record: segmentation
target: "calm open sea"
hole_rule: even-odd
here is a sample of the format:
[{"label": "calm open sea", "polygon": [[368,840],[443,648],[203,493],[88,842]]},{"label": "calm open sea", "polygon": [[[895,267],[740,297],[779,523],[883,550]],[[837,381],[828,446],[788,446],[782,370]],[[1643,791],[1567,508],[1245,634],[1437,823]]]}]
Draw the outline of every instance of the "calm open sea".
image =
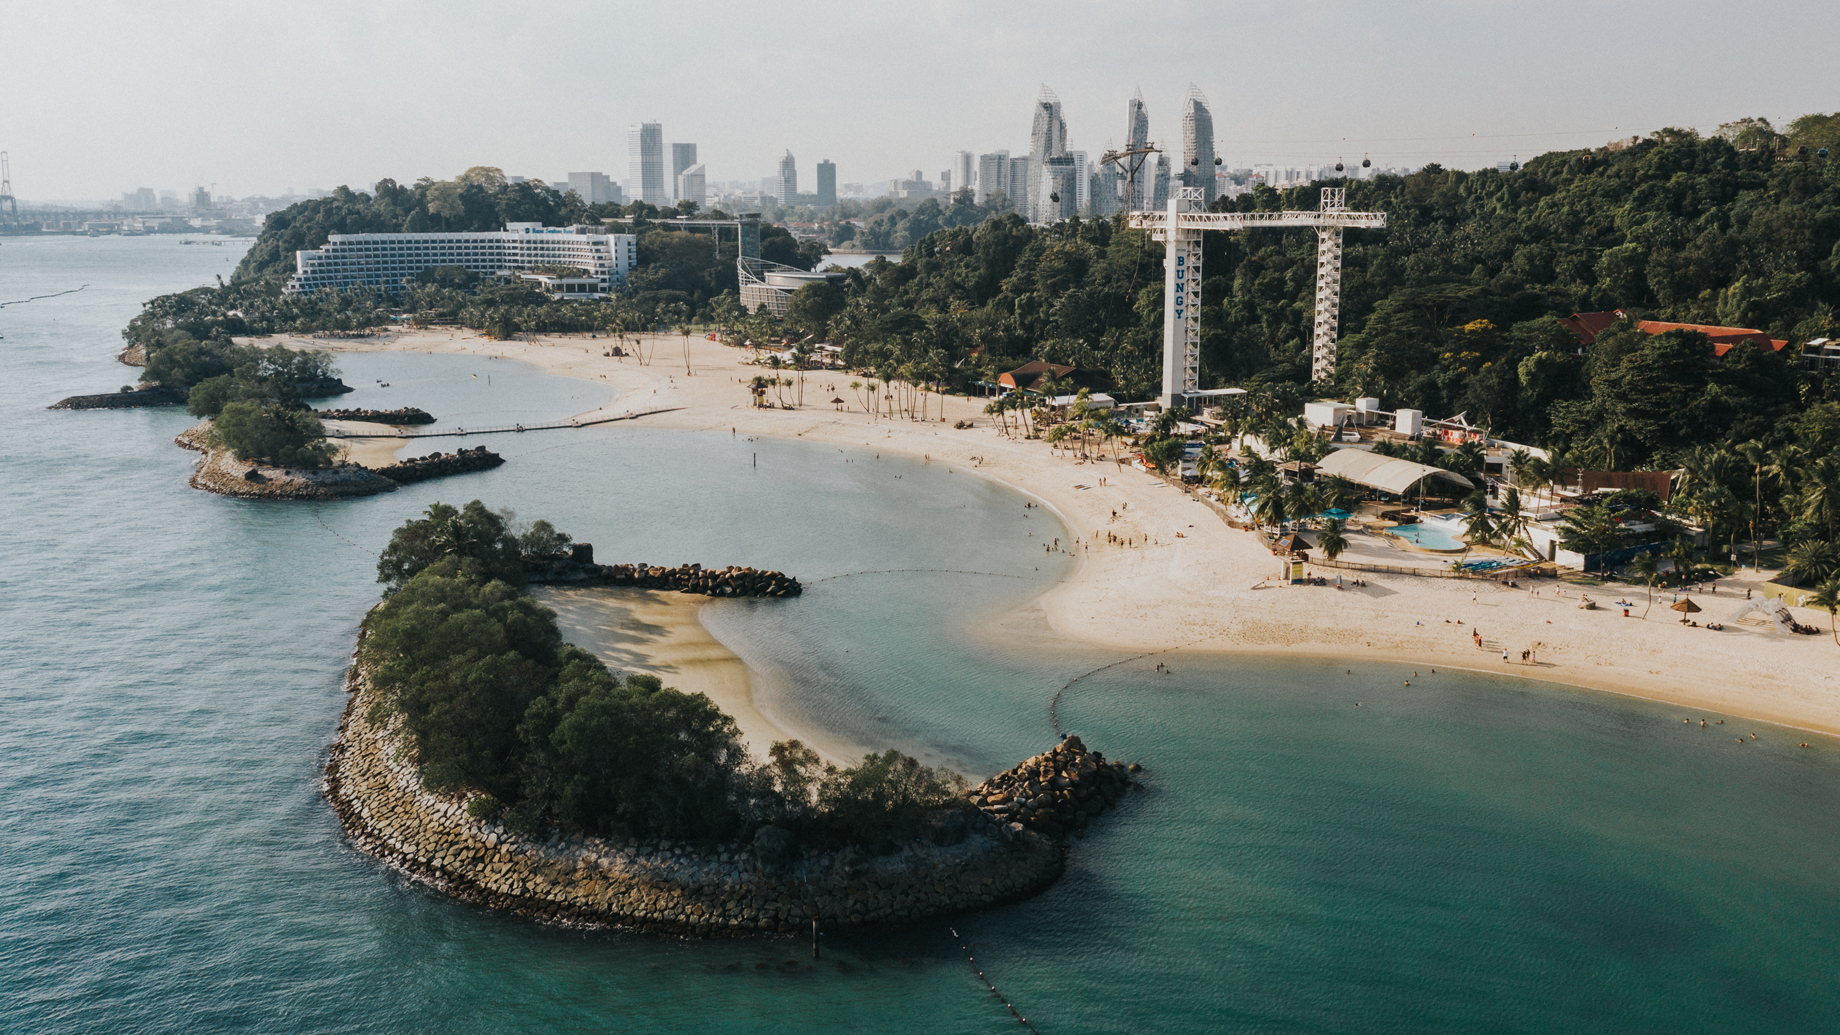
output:
[{"label": "calm open sea", "polygon": [[[1040,544],[1065,531],[1013,494],[957,470],[814,444],[623,427],[493,437],[504,468],[366,499],[316,505],[230,501],[185,486],[194,457],[169,442],[190,421],[179,411],[47,412],[46,403],[133,380],[111,357],[140,301],[228,273],[241,250],[164,238],[0,241],[0,302],[89,284],[84,292],[0,309],[0,875],[0,1032],[1009,1032],[1018,1026],[977,981],[942,924],[900,934],[832,938],[815,968],[802,942],[684,943],[552,929],[459,905],[406,882],[347,847],[318,787],[358,618],[375,598],[374,559],[392,528],[435,499],[513,507],[594,542],[599,559],[783,568],[810,585],[799,600],[723,602],[709,624],[761,673],[769,710],[984,775],[1053,743],[1046,706],[1058,687],[1118,656],[1060,644],[1025,620],[995,623],[1067,572]],[[1064,725],[1110,756],[1145,762],[1148,788],[1071,851],[1068,878],[1036,900],[957,920],[990,977],[1042,1032],[1831,1032],[1840,1002],[1840,751],[1795,747],[1806,736],[1733,720],[1703,731],[1674,709],[1480,675],[1428,675],[1360,660],[1288,661],[1176,655],[1117,666],[1071,686],[1060,708]],[[606,392],[501,360],[383,355],[340,359],[356,406],[422,405],[448,424],[526,423],[588,409]]]}]

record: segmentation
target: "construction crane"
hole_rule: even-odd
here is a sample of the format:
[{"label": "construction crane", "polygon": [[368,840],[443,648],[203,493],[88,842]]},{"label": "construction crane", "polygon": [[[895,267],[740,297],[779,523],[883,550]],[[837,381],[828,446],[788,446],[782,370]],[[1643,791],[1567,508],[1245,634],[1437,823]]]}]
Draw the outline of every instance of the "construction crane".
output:
[{"label": "construction crane", "polygon": [[18,222],[17,203],[10,180],[10,165],[7,152],[0,151],[0,206],[6,207],[10,213],[8,222]]},{"label": "construction crane", "polygon": [[1172,190],[1166,211],[1132,211],[1128,225],[1151,230],[1154,238],[1166,242],[1162,405],[1185,405],[1198,397],[1199,349],[1202,275],[1202,235],[1204,231],[1305,227],[1315,228],[1318,238],[1315,314],[1313,324],[1312,380],[1326,381],[1333,375],[1336,363],[1343,232],[1347,228],[1380,229],[1385,227],[1385,213],[1347,211],[1345,188],[1322,188],[1318,211],[1214,213],[1197,210],[1204,197],[1201,188],[1183,187]]}]

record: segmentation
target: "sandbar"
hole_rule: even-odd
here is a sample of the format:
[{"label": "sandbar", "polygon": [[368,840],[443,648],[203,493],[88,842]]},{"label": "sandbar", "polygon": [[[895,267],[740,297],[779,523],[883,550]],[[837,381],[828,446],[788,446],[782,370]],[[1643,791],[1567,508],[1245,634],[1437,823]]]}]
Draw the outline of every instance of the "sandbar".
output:
[{"label": "sandbar", "polygon": [[722,606],[724,602],[697,594],[626,587],[533,586],[531,591],[538,601],[556,612],[563,639],[596,655],[614,672],[639,672],[658,676],[666,686],[688,693],[703,693],[737,722],[749,753],[762,760],[773,742],[800,739],[831,762],[844,765],[864,750],[830,737],[787,729],[756,707],[753,691],[754,675],[746,664],[707,630],[698,617],[702,608]]}]

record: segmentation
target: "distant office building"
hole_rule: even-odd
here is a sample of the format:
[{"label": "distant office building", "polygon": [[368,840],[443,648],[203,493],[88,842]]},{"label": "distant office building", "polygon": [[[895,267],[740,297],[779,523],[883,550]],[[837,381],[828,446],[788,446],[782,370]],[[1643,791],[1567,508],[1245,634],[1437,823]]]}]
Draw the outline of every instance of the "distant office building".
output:
[{"label": "distant office building", "polygon": [[[319,249],[296,251],[297,272],[288,280],[284,293],[298,294],[358,287],[395,291],[413,283],[422,270],[438,266],[461,266],[484,278],[519,278],[558,298],[603,298],[622,283],[636,262],[636,236],[610,233],[602,226],[547,228],[539,223],[508,223],[501,232],[334,234]],[[581,276],[559,276],[529,272],[539,267],[574,266],[583,272]]]},{"label": "distant office building", "polygon": [[977,159],[970,151],[959,150],[952,155],[950,164],[951,178],[951,189],[955,191],[974,187],[976,183]]},{"label": "distant office building", "polygon": [[1075,201],[1075,213],[1083,213],[1087,211],[1090,203],[1089,190],[1089,180],[1090,170],[1087,151],[1071,149],[1068,153],[1074,160],[1077,195]]},{"label": "distant office building", "polygon": [[[674,192],[679,177],[689,168],[698,164],[696,143],[675,143],[670,144],[671,158],[671,166],[669,182]],[[683,200],[683,195],[673,193],[673,200]]]},{"label": "distant office building", "polygon": [[1049,196],[1058,193],[1048,185],[1047,159],[1066,155],[1066,129],[1061,103],[1051,89],[1044,82],[1033,107],[1030,154],[1031,170],[1037,179],[1031,181],[1031,222],[1049,222],[1060,217],[1049,215],[1048,206],[1057,206],[1062,202]]},{"label": "distant office building", "polygon": [[189,196],[189,208],[192,215],[209,213],[214,207],[209,190],[205,187],[196,187]]},{"label": "distant office building", "polygon": [[1009,159],[1009,174],[1007,180],[1009,199],[1015,211],[1026,219],[1030,217],[1034,183],[1032,177],[1033,171],[1032,158],[1025,156],[1017,156]]},{"label": "distant office building", "polygon": [[979,155],[976,182],[976,198],[981,203],[988,203],[997,195],[1009,196],[1009,172],[1010,156],[1007,150]]},{"label": "distant office building", "polygon": [[669,186],[665,178],[664,145],[661,123],[649,122],[631,125],[629,132],[629,192],[635,200],[662,207],[669,204]]},{"label": "distant office building", "polygon": [[1068,153],[1048,157],[1043,161],[1038,179],[1041,196],[1035,200],[1036,222],[1051,223],[1069,218],[1078,212],[1079,176],[1074,157]]},{"label": "distant office building", "polygon": [[821,208],[835,206],[837,199],[836,164],[827,159],[819,162],[816,167],[816,205]]},{"label": "distant office building", "polygon": [[797,185],[796,160],[789,149],[780,161],[777,180],[776,199],[780,205],[790,205],[796,203]]},{"label": "distant office building", "polygon": [[566,193],[570,188],[569,182],[565,181],[550,181],[549,186],[558,193]]},{"label": "distant office building", "polygon": [[606,174],[598,172],[570,172],[568,175],[567,188],[575,191],[588,204],[622,203],[622,193],[618,184],[611,180]]},{"label": "distant office building", "polygon": [[132,212],[153,212],[157,210],[158,206],[157,196],[152,188],[142,187],[133,192],[123,192],[122,197],[122,207]]},{"label": "distant office building", "polygon": [[[1154,175],[1154,163],[1146,160],[1148,156],[1140,155],[1127,160],[1125,194],[1121,200],[1126,209],[1135,211],[1148,208],[1153,189],[1151,182]],[[1127,131],[1124,151],[1140,150],[1149,146],[1149,121],[1146,106],[1140,88],[1127,103]]]},{"label": "distant office building", "polygon": [[1183,139],[1181,184],[1185,186],[1201,187],[1204,191],[1204,201],[1211,203],[1216,197],[1215,171],[1216,159],[1213,124],[1206,98],[1192,82],[1183,102]]},{"label": "distant office building", "polygon": [[1102,163],[1090,171],[1087,195],[1090,200],[1086,213],[1095,217],[1108,217],[1121,210],[1125,193],[1123,174],[1115,163]]},{"label": "distant office building", "polygon": [[678,202],[689,201],[695,203],[699,209],[705,206],[707,195],[705,166],[699,163],[689,166],[677,175],[674,181],[674,191]]},{"label": "distant office building", "polygon": [[1170,197],[1171,175],[1171,164],[1168,154],[1158,154],[1155,160],[1151,183],[1150,201],[1152,210],[1165,210]]}]

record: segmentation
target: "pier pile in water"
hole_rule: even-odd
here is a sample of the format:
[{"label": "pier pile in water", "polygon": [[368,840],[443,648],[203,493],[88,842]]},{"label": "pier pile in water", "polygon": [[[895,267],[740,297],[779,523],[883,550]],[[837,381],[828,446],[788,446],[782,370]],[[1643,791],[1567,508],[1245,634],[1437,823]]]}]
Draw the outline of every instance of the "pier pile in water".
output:
[{"label": "pier pile in water", "polygon": [[667,590],[720,597],[796,597],[802,595],[802,586],[797,578],[778,571],[732,566],[721,569],[708,569],[697,563],[667,568],[643,563],[603,565],[593,563],[591,544],[575,544],[570,556],[550,558],[524,557],[527,579],[534,583],[582,583]]},{"label": "pier pile in water", "polygon": [[1133,788],[1132,774],[1142,771],[1139,765],[1106,761],[1101,753],[1088,751],[1078,736],[1069,736],[1053,749],[994,776],[966,793],[972,803],[999,821],[1061,837],[1083,827]]},{"label": "pier pile in water", "polygon": [[489,469],[502,465],[505,461],[498,455],[489,451],[482,445],[453,454],[439,453],[421,457],[405,459],[386,467],[376,469],[376,473],[398,483],[409,483],[450,475]]},{"label": "pier pile in water", "polygon": [[425,410],[413,407],[408,407],[391,410],[353,409],[316,410],[315,415],[323,420],[378,423],[394,425],[422,425],[435,423],[435,418]]}]

